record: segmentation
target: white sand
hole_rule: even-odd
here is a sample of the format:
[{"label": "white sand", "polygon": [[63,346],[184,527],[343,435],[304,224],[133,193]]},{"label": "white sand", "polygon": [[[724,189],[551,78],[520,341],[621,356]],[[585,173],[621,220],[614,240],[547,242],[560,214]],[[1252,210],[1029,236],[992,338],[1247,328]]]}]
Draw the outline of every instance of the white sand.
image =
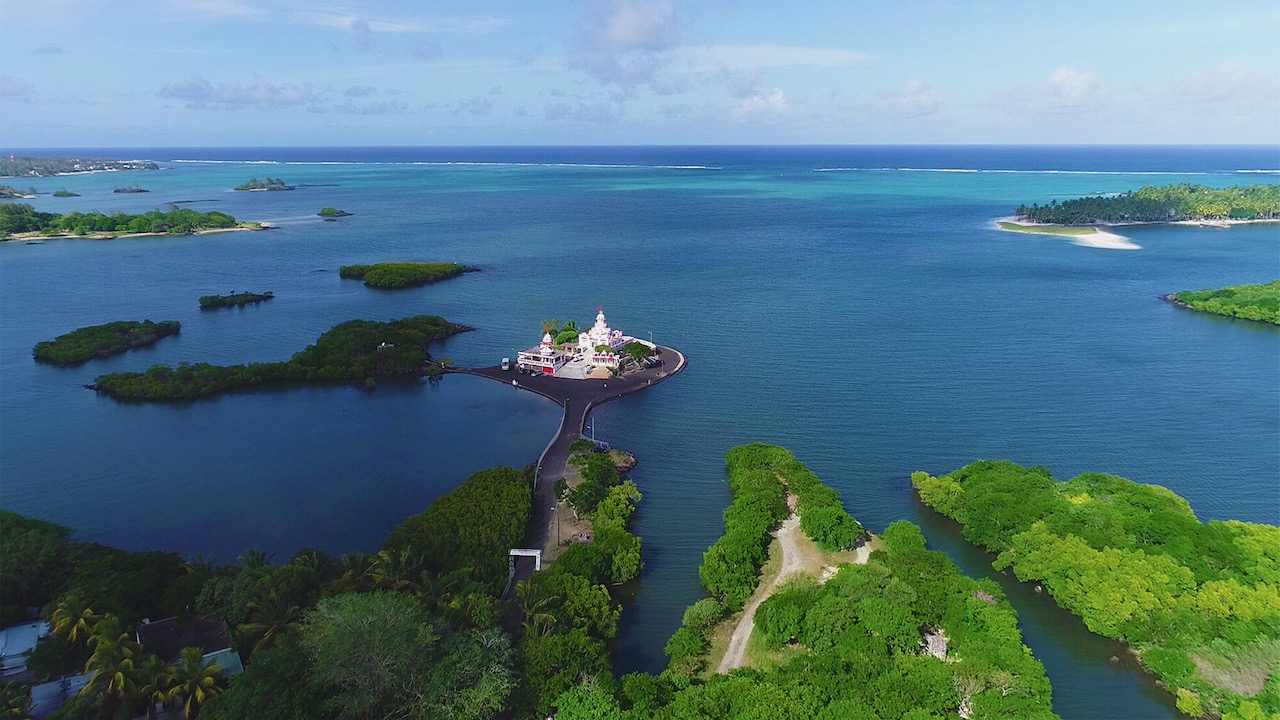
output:
[{"label": "white sand", "polygon": [[[1074,244],[1087,247],[1118,250],[1138,250],[1142,248],[1127,237],[1114,233],[1105,231],[1095,226],[1092,233],[1073,235],[1045,231],[1041,232],[1034,229],[1039,223],[1018,219],[1012,216],[995,219],[994,224],[997,229],[1007,232],[1016,232],[1026,234],[1046,235],[1069,240]],[[1027,229],[1011,230],[999,226],[1001,222],[1013,223],[1022,226]]]}]

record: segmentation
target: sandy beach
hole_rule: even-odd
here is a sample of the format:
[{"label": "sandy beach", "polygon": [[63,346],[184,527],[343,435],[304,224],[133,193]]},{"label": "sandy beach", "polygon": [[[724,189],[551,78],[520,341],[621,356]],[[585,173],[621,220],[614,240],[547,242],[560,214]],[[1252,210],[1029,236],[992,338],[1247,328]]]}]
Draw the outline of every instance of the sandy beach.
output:
[{"label": "sandy beach", "polygon": [[69,233],[58,235],[44,235],[38,232],[17,234],[4,238],[0,238],[0,242],[17,242],[39,240],[64,239],[76,239],[99,240],[150,237],[180,237],[186,235],[201,235],[252,230],[252,231],[272,229],[269,223],[243,223],[235,227],[227,228],[209,228],[179,235],[155,232],[143,233],[91,233],[84,235],[78,235]]},{"label": "sandy beach", "polygon": [[[1089,228],[1093,232],[1070,233],[1059,230],[1064,226],[1052,225],[1044,225],[1018,219],[1012,216],[998,218],[993,221],[996,228],[1003,231],[1052,236],[1068,239],[1074,244],[1093,248],[1119,250],[1138,250],[1142,248],[1125,236],[1103,230],[1096,226]],[[1016,229],[1003,227],[1000,223],[1010,223],[1020,227]],[[1041,226],[1045,229],[1036,229]],[[1080,230],[1086,230],[1083,226]]]}]

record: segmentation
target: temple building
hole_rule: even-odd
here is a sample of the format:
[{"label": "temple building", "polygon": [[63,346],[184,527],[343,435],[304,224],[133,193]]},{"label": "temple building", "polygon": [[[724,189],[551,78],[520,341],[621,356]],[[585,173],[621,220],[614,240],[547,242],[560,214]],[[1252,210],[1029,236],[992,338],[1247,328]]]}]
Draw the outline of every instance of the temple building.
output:
[{"label": "temple building", "polygon": [[572,378],[585,379],[593,369],[601,368],[613,370],[619,367],[621,350],[626,344],[637,340],[609,326],[602,307],[598,307],[598,312],[593,327],[579,334],[576,341],[557,346],[551,334],[547,332],[539,345],[519,352],[516,365],[518,370]]}]

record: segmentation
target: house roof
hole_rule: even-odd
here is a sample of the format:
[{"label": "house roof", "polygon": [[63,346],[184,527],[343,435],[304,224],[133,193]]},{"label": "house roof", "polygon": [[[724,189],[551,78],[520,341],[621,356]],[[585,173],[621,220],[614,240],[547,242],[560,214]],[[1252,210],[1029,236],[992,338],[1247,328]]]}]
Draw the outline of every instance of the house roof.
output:
[{"label": "house roof", "polygon": [[145,623],[137,628],[137,640],[147,651],[157,656],[166,663],[172,663],[178,659],[183,648],[192,646],[202,648],[202,654],[215,652],[230,647],[227,622],[220,620],[208,619],[195,616],[188,619],[171,618],[163,620]]}]

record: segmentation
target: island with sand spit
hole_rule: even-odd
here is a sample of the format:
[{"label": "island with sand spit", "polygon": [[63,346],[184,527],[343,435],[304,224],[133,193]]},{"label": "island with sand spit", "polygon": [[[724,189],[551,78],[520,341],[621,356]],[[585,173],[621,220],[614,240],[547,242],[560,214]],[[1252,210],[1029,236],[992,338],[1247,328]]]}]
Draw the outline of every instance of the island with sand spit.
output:
[{"label": "island with sand spit", "polygon": [[239,221],[231,215],[214,211],[203,213],[170,205],[167,212],[155,210],[142,214],[113,213],[109,215],[98,212],[57,214],[37,211],[28,203],[0,204],[0,241],[65,237],[99,239],[176,235],[186,235],[247,230],[261,230],[270,227],[264,223]]},{"label": "island with sand spit", "polygon": [[1225,229],[1237,224],[1280,221],[1280,185],[1259,185],[1212,188],[1202,185],[1179,184],[1164,186],[1148,186],[1129,192],[1072,199],[1060,203],[1055,200],[1046,205],[1019,206],[1013,216],[996,219],[997,228],[1008,231],[1069,237],[1075,244],[1106,249],[1137,250],[1141,247],[1124,236],[1108,230],[1119,226],[1149,224],[1179,224],[1220,229]]}]

